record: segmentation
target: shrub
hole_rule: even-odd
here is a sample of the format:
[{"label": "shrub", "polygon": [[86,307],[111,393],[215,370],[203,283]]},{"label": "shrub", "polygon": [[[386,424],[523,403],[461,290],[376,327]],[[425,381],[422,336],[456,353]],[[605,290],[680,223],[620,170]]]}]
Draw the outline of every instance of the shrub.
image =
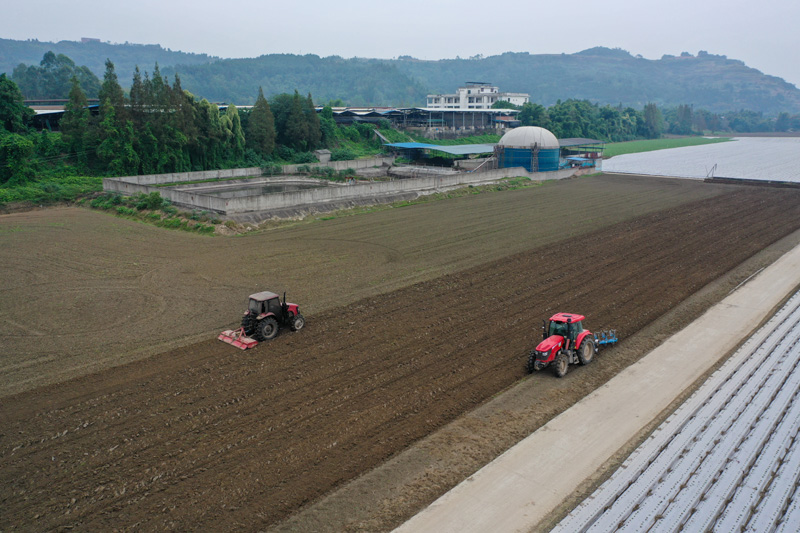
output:
[{"label": "shrub", "polygon": [[262,175],[267,176],[280,175],[283,171],[283,167],[280,165],[272,163],[268,163],[261,167]]},{"label": "shrub", "polygon": [[274,157],[282,161],[293,161],[295,154],[295,150],[290,147],[283,145],[278,145],[275,150]]},{"label": "shrub", "polygon": [[146,204],[147,209],[153,210],[157,210],[161,208],[163,204],[163,200],[159,192],[153,192],[143,198]]},{"label": "shrub", "polygon": [[336,174],[336,170],[331,167],[323,166],[325,167],[317,167],[313,170],[312,175],[325,178],[333,178]]},{"label": "shrub", "polygon": [[298,152],[300,153],[295,153],[291,159],[292,163],[299,164],[310,163],[314,163],[319,162],[317,158],[313,153],[309,152]]},{"label": "shrub", "polygon": [[352,160],[357,158],[356,152],[351,149],[346,147],[338,148],[331,151],[331,161],[341,161]]}]

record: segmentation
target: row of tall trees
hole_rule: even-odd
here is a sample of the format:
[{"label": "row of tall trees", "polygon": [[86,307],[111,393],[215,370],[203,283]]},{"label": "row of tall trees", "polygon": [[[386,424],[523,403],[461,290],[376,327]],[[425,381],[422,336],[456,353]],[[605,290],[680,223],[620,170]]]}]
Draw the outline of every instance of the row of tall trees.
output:
[{"label": "row of tall trees", "polygon": [[25,106],[20,88],[3,73],[0,77],[0,183],[23,183],[33,178],[34,166],[44,161],[53,164],[66,161],[76,166],[79,173],[97,175],[128,175],[203,170],[241,166],[260,166],[275,159],[306,163],[315,159],[309,152],[336,139],[332,136],[323,137],[323,129],[335,128],[332,119],[320,119],[315,110],[311,95],[280,94],[268,101],[260,88],[253,109],[240,110],[234,105],[220,106],[195,97],[183,89],[177,74],[172,82],[162,75],[157,64],[152,74],[135,69],[129,94],[125,93],[120,85],[112,61],[107,61],[104,77],[94,93],[100,102],[99,109],[89,106],[83,81],[75,74],[70,79],[69,96],[60,125],[61,133],[35,132],[30,128],[33,112]]},{"label": "row of tall trees", "polygon": [[86,97],[77,78],[73,78],[68,105],[61,123],[63,138],[71,156],[81,165],[92,170],[119,175],[173,172],[213,169],[245,164],[259,165],[270,158],[279,143],[299,152],[305,152],[317,148],[321,141],[320,125],[310,95],[304,98],[297,94],[276,96],[271,106],[260,90],[252,111],[242,113],[231,103],[220,113],[220,107],[203,99],[199,100],[183,89],[178,75],[171,84],[161,73],[157,65],[151,75],[136,68],[128,97],[122,90],[112,63],[108,61],[99,93],[100,105],[98,117],[91,116],[86,106]]},{"label": "row of tall trees", "polygon": [[[647,103],[641,111],[628,107],[593,104],[585,100],[560,101],[548,108],[536,103],[527,103],[520,107],[519,119],[523,125],[539,126],[550,130],[559,138],[581,137],[602,139],[608,141],[624,141],[642,138],[656,138],[665,133],[680,135],[701,134],[708,131],[753,132],[780,132],[800,130],[800,116],[781,112],[776,118],[768,118],[761,113],[744,110],[722,114],[714,113],[688,105],[681,105],[663,110],[659,109],[655,103]],[[501,100],[493,105],[497,108],[512,108],[517,107]]]},{"label": "row of tall trees", "polygon": [[[655,104],[647,104],[642,111],[628,107],[600,106],[585,100],[570,100],[560,101],[548,108],[536,103],[527,103],[519,108],[518,118],[523,125],[543,127],[551,131],[559,138],[594,138],[609,141],[624,141],[642,138],[658,138],[664,130],[664,124],[662,114]],[[493,107],[502,108],[509,108],[508,102],[497,102]]]}]

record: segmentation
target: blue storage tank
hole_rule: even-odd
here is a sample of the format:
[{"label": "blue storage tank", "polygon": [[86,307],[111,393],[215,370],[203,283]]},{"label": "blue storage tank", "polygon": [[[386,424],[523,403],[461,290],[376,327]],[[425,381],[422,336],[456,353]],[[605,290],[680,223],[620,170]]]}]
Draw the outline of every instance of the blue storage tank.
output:
[{"label": "blue storage tank", "polygon": [[555,171],[559,169],[560,144],[553,133],[543,128],[531,126],[526,126],[513,129],[505,134],[500,140],[496,148],[499,168],[523,167],[530,172],[537,172]]}]

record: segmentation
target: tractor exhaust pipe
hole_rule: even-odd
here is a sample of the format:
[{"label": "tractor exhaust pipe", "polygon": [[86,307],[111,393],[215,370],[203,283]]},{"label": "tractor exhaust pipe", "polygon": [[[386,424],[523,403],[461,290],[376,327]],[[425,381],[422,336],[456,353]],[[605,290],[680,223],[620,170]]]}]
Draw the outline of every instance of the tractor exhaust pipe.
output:
[{"label": "tractor exhaust pipe", "polygon": [[572,318],[567,318],[566,324],[567,326],[566,332],[565,347],[567,348],[571,348],[570,343],[572,335],[571,336],[572,330],[572,325],[571,327],[572,322]]},{"label": "tractor exhaust pipe", "polygon": [[546,331],[546,321],[544,320],[542,320],[542,340],[544,340],[547,338]]}]

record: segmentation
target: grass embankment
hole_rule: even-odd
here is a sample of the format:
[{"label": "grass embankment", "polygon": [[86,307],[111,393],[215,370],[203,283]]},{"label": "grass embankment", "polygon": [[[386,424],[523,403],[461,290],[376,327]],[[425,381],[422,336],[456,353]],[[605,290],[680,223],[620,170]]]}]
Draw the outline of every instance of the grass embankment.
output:
[{"label": "grass embankment", "polygon": [[114,193],[105,193],[91,200],[85,198],[77,203],[101,210],[106,211],[121,217],[153,224],[160,227],[194,232],[208,235],[214,234],[218,225],[223,223],[214,213],[194,210],[190,212],[177,210],[169,201],[162,198],[159,193],[155,192],[148,195],[142,194],[131,196],[124,196]]},{"label": "grass embankment", "polygon": [[694,137],[686,137],[682,138],[656,139],[611,143],[605,144],[604,154],[604,158],[609,158],[618,155],[643,152],[682,147],[717,143],[730,141],[732,139],[724,137],[716,138]]},{"label": "grass embankment", "polygon": [[40,181],[31,182],[21,185],[0,187],[0,207],[9,204],[18,204],[22,206],[32,206],[62,202],[71,202],[77,198],[102,191],[102,177],[71,176],[69,177],[47,178]]}]

